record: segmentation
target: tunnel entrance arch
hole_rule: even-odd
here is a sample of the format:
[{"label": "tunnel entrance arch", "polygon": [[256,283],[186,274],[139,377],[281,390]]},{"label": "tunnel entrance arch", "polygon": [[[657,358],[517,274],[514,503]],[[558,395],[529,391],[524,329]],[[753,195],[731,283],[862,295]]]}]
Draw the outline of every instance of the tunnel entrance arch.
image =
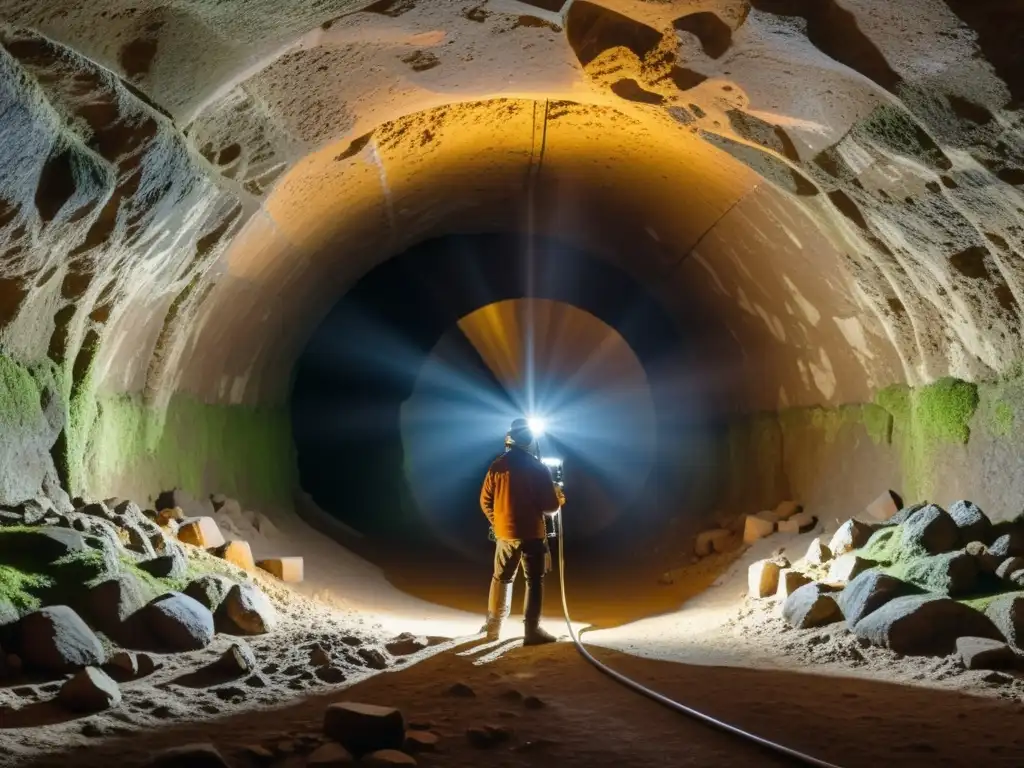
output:
[{"label": "tunnel entrance arch", "polygon": [[[607,262],[553,239],[491,234],[444,237],[423,242],[368,272],[338,303],[315,332],[295,368],[292,401],[292,420],[302,486],[327,511],[365,534],[414,539],[425,534],[411,495],[404,482],[400,407],[411,396],[422,367],[441,338],[463,318],[481,308],[510,299],[542,299],[567,304],[591,314],[615,330],[634,352],[647,376],[656,418],[656,453],[645,490],[634,506],[644,510],[643,521],[625,515],[605,532],[611,540],[623,526],[633,529],[675,509],[684,490],[694,492],[700,484],[698,433],[703,414],[700,404],[681,402],[679,380],[685,373],[686,339],[693,330],[680,328],[644,287]],[[502,390],[482,363],[473,374],[485,386]],[[500,441],[492,452],[481,457],[483,470],[500,448]]]}]

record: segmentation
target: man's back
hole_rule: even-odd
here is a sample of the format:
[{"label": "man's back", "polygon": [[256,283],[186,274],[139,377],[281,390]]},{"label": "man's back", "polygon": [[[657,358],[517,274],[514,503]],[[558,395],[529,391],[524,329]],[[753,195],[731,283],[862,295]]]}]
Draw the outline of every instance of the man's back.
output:
[{"label": "man's back", "polygon": [[550,475],[545,466],[531,455],[522,450],[513,448],[495,460],[490,467],[481,492],[481,507],[492,523],[497,537],[501,539],[543,539],[546,535],[543,514],[558,509],[559,503]]}]

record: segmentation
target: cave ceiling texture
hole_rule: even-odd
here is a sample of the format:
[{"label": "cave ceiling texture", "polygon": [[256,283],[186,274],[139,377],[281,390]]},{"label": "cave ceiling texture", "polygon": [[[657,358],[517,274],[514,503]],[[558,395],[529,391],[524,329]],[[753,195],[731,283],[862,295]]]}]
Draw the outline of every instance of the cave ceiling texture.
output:
[{"label": "cave ceiling texture", "polygon": [[[73,487],[141,471],[131,452],[149,447],[152,484],[189,463],[147,431],[156,412],[160,434],[190,455],[217,449],[195,420],[227,405],[274,415],[288,399],[291,370],[314,330],[342,295],[377,264],[425,240],[449,234],[533,231],[594,254],[623,269],[681,323],[698,312],[709,320],[708,370],[731,371],[708,385],[742,411],[864,402],[893,382],[921,385],[947,375],[973,381],[1007,372],[1020,359],[1024,263],[1024,63],[1020,4],[1011,0],[532,0],[287,0],[2,1],[0,5],[0,120],[4,149],[0,174],[0,338],[8,369],[28,375],[45,396],[24,420],[17,455],[39,484],[57,471]],[[288,424],[273,423],[245,436],[247,468]],[[47,407],[49,386],[68,401],[63,413]],[[229,413],[220,427],[241,430]],[[18,496],[8,481],[0,495]]]}]

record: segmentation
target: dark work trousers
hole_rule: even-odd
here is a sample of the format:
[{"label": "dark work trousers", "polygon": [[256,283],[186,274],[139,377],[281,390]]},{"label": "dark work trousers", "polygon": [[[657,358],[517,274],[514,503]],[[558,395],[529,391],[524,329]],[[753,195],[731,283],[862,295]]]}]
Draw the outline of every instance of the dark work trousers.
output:
[{"label": "dark work trousers", "polygon": [[546,539],[507,540],[497,539],[495,549],[493,581],[507,585],[512,585],[522,561],[527,587],[524,605],[524,621],[529,626],[536,626],[540,618],[543,600],[543,581],[545,573],[545,559],[548,552]]}]

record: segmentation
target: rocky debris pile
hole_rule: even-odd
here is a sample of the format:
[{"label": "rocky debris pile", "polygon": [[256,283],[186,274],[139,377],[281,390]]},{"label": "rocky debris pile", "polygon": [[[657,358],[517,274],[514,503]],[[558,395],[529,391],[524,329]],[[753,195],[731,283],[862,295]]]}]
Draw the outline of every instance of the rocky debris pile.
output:
[{"label": "rocky debris pile", "polygon": [[805,556],[794,565],[779,557],[753,563],[747,572],[750,598],[777,600],[785,624],[800,630],[845,622],[845,629],[865,645],[876,645],[904,655],[957,655],[968,669],[998,669],[1021,666],[1024,659],[1024,517],[994,524],[977,505],[965,500],[955,502],[948,511],[927,501],[898,509],[899,496],[888,491],[869,505],[863,518],[847,520],[826,544],[819,537],[812,541]]}]

